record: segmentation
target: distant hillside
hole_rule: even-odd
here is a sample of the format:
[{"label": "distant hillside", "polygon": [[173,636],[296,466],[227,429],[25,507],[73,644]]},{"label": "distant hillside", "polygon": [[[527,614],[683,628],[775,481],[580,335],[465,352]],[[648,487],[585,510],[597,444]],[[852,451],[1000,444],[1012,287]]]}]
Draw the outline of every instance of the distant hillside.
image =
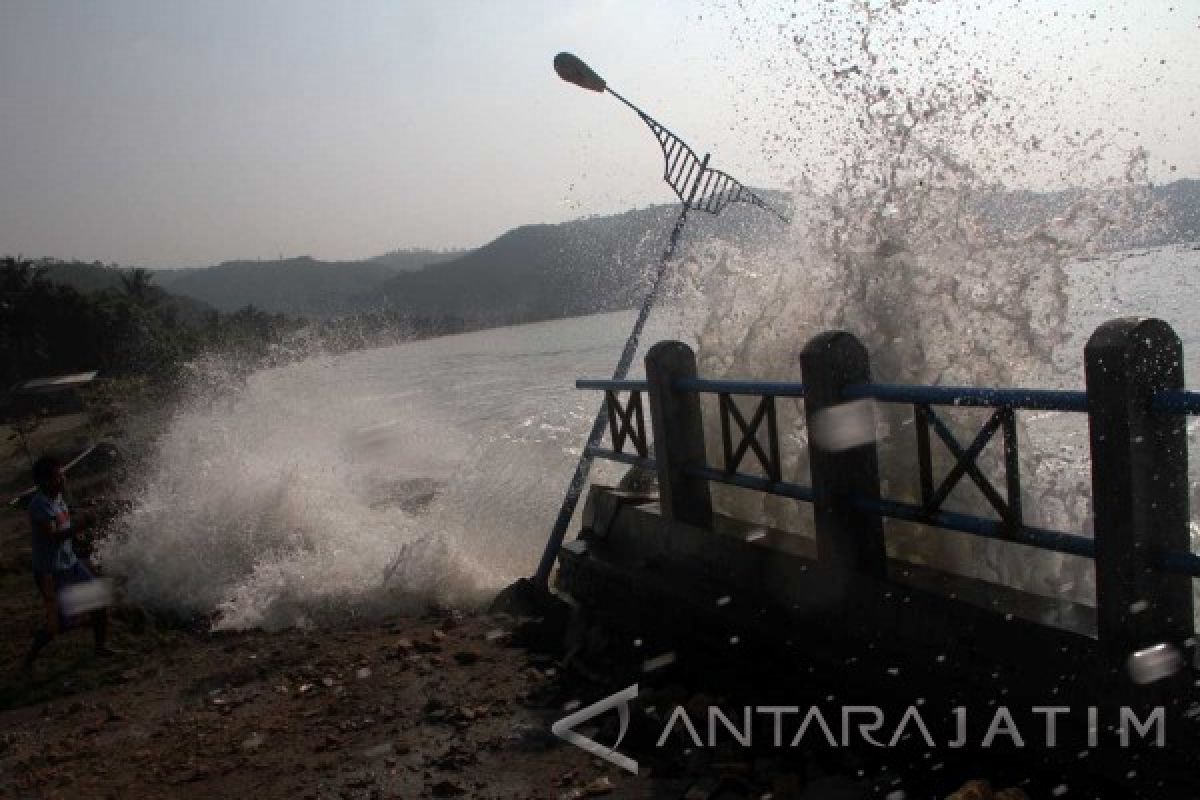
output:
[{"label": "distant hillside", "polygon": [[[621,214],[576,220],[554,225],[529,225],[512,230],[492,242],[453,261],[391,278],[362,300],[405,313],[441,313],[464,319],[471,326],[523,322],[623,309],[636,305],[645,294],[647,281],[658,264],[679,211],[677,206],[657,206]],[[689,220],[685,238],[692,241],[710,236],[734,239],[753,227],[780,223],[750,206],[734,205],[717,218],[697,212]],[[786,208],[783,197],[771,199]]]},{"label": "distant hillside", "polygon": [[[978,206],[984,216],[998,226],[1014,230],[1023,230],[1044,221],[1069,215],[1071,208],[1083,200],[1096,206],[1093,212],[1112,213],[1117,224],[1101,240],[1104,248],[1116,250],[1140,247],[1148,247],[1200,240],[1200,180],[1181,180],[1129,195],[1121,192],[1088,192],[1073,190],[1040,193],[1028,191],[998,192],[981,197]],[[1123,224],[1135,221],[1145,221],[1144,225]]]},{"label": "distant hillside", "polygon": [[[528,225],[509,231],[485,246],[470,252],[399,251],[363,261],[331,263],[302,258],[265,262],[237,261],[210,268],[156,271],[156,282],[174,293],[189,295],[226,312],[251,304],[268,311],[316,317],[375,312],[430,319],[453,317],[468,328],[568,316],[632,307],[642,298],[648,273],[659,260],[679,207],[664,205],[607,216],[600,216],[551,225]],[[1164,212],[1164,219],[1133,234],[1106,237],[1103,245],[1115,249],[1200,240],[1200,181],[1182,180],[1140,193],[1137,208],[1122,211],[1145,218],[1151,205]],[[978,196],[976,206],[996,226],[1019,231],[1054,217],[1066,215],[1082,193],[999,192]],[[752,228],[769,231],[779,224],[764,213],[745,205],[733,205],[717,218],[698,213],[689,218],[686,240],[709,237],[736,241]],[[1088,201],[1117,208],[1120,194],[1090,193]],[[788,197],[765,191],[769,201],[787,208]]]},{"label": "distant hillside", "polygon": [[[252,305],[265,311],[320,318],[377,311],[427,319],[453,318],[470,327],[575,315],[629,307],[642,295],[644,273],[659,259],[678,211],[676,206],[659,206],[616,215],[590,218],[554,225],[531,225],[515,229],[476,251],[400,250],[361,261],[325,262],[303,257],[272,261],[230,261],[214,267],[154,270],[155,283],[175,294],[189,296],[224,312]],[[696,214],[688,227],[689,238],[710,229],[729,235],[763,221],[759,211],[736,205],[716,221],[704,214]]]},{"label": "distant hillside", "polygon": [[512,230],[485,246],[447,263],[392,277],[359,299],[363,305],[374,305],[413,313],[434,310],[479,324],[500,323],[568,316],[626,307],[640,295],[642,269],[660,255],[675,209],[659,207],[618,215],[551,225],[528,225]]},{"label": "distant hillside", "polygon": [[196,298],[222,311],[231,311],[250,305],[271,312],[317,317],[331,316],[356,310],[355,298],[373,289],[397,274],[457,257],[462,251],[441,252],[422,250],[394,251],[365,261],[343,262],[323,262],[306,256],[274,261],[232,261],[206,268],[155,271],[156,282],[174,293]]},{"label": "distant hillside", "polygon": [[426,266],[457,258],[469,251],[464,249],[453,249],[442,251],[434,251],[422,249],[399,249],[366,260],[367,263],[390,267],[396,272],[401,272],[417,270]]},{"label": "distant hillside", "polygon": [[1181,180],[1156,188],[1154,197],[1164,204],[1167,214],[1167,226],[1162,235],[1162,240],[1153,244],[1163,244],[1171,242],[1192,241],[1200,240],[1200,180]]}]

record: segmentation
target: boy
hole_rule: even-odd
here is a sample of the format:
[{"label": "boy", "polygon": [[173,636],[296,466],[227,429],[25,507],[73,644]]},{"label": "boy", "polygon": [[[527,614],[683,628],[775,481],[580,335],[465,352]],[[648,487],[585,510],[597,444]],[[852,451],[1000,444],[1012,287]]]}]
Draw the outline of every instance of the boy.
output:
[{"label": "boy", "polygon": [[[44,604],[45,624],[35,634],[24,664],[27,673],[31,671],[38,653],[59,633],[77,625],[80,619],[64,614],[58,599],[65,587],[87,583],[95,579],[84,563],[77,558],[72,545],[73,538],[93,524],[92,514],[85,514],[73,525],[69,510],[62,496],[65,486],[61,463],[53,456],[43,456],[33,464],[33,475],[37,490],[30,500],[29,509],[32,536],[33,576]],[[89,612],[96,653],[100,656],[113,655],[106,643],[108,623],[107,609],[101,608]]]}]

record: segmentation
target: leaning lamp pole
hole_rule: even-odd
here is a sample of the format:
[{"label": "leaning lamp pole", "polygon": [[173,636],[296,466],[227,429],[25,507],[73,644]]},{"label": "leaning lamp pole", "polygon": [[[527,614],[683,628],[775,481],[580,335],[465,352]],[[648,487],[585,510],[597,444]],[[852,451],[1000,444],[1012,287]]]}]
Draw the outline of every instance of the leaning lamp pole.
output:
[{"label": "leaning lamp pole", "polygon": [[[606,84],[605,80],[574,54],[563,52],[554,57],[554,69],[563,80],[593,92],[610,94],[637,114],[657,137],[665,158],[664,179],[681,201],[682,207],[652,282],[614,372],[613,380],[625,379],[637,350],[642,330],[657,297],[667,266],[675,254],[689,211],[695,210],[717,215],[730,203],[745,202],[772,213],[786,224],[787,218],[726,173],[709,168],[709,154],[700,159],[685,142]],[[567,491],[533,580],[537,588],[545,589],[558,553],[587,480],[591,462],[591,449],[599,445],[605,433],[607,417],[603,404],[597,415]]]}]

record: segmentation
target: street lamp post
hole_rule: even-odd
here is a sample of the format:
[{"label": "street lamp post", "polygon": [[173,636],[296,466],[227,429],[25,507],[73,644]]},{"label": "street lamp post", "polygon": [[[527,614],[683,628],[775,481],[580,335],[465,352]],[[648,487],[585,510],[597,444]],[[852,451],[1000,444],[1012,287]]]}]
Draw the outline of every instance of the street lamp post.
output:
[{"label": "street lamp post", "polygon": [[[638,114],[659,140],[665,159],[664,179],[677,195],[682,206],[648,292],[614,371],[613,380],[624,379],[637,350],[642,330],[656,299],[668,264],[675,254],[689,211],[696,210],[716,215],[731,203],[746,202],[772,213],[786,224],[790,220],[726,173],[709,168],[709,153],[699,158],[685,142],[607,85],[606,81],[573,54],[562,52],[554,58],[554,70],[564,80],[591,91],[610,94]],[[591,462],[589,448],[599,446],[607,425],[607,416],[603,405],[597,414],[583,452],[578,462],[533,580],[537,588],[545,590],[556,558],[587,480]]]}]

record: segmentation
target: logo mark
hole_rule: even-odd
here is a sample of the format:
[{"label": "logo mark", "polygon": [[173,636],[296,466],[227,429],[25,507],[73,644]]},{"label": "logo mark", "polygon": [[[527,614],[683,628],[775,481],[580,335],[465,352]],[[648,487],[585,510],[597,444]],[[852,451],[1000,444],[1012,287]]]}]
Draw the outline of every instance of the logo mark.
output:
[{"label": "logo mark", "polygon": [[[635,684],[593,704],[581,709],[554,723],[551,728],[553,734],[597,757],[601,758],[635,775],[638,773],[638,764],[635,760],[616,752],[628,730],[630,714],[628,702],[637,697],[639,685]],[[609,748],[575,731],[576,727],[613,708],[618,710],[620,727],[616,742]]]}]

